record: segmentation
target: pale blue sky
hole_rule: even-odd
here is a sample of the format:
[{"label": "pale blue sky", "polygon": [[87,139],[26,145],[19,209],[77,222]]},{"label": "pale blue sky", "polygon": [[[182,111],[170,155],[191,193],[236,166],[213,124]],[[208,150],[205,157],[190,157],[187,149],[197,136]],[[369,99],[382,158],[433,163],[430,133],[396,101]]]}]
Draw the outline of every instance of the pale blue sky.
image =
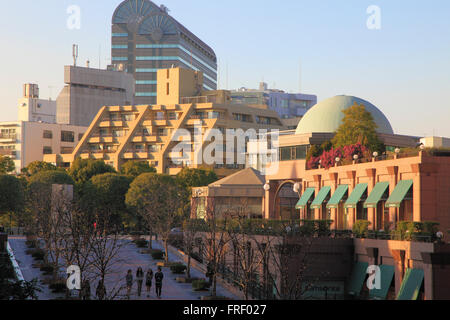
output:
[{"label": "pale blue sky", "polygon": [[[354,95],[370,101],[381,109],[389,119],[396,133],[402,134],[450,136],[450,2],[446,0],[418,1],[394,0],[285,0],[281,1],[253,0],[165,0],[156,4],[166,4],[173,16],[214,49],[219,59],[219,84],[221,88],[256,87],[263,78],[271,87],[297,92],[299,87],[299,65],[301,60],[302,70],[301,88],[303,93],[317,94],[319,101],[338,94]],[[92,67],[99,67],[99,47],[101,52],[101,67],[105,67],[110,57],[111,15],[121,0],[1,0],[0,4],[1,42],[0,59],[3,63],[0,74],[0,121],[16,120],[16,102],[22,93],[21,84],[32,81],[40,85],[41,97],[48,97],[51,89],[54,99],[63,85],[63,65],[72,63],[71,45],[76,42],[80,48],[79,64],[83,65],[89,57]],[[381,9],[381,30],[369,30],[366,26],[367,15],[366,10],[369,5],[378,5]],[[67,30],[67,7],[74,4],[81,7],[81,30]]]}]

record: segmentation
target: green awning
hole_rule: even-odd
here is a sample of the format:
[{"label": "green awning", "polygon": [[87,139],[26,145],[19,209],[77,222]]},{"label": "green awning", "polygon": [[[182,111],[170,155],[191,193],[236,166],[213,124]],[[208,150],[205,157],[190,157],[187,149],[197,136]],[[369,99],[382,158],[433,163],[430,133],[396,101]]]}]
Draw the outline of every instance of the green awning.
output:
[{"label": "green awning", "polygon": [[307,188],[303,193],[296,205],[296,209],[303,209],[314,195],[315,191],[315,188]]},{"label": "green awning", "polygon": [[422,283],[424,279],[424,273],[422,269],[407,269],[398,294],[396,300],[417,300]]},{"label": "green awning", "polygon": [[347,208],[356,208],[358,203],[360,200],[362,196],[367,189],[368,185],[367,183],[363,183],[356,185],[353,191],[350,196],[345,203],[344,207]]},{"label": "green awning", "polygon": [[349,279],[347,286],[347,293],[355,296],[359,296],[360,293],[363,286],[364,281],[367,275],[367,273],[368,263],[364,262],[357,262],[354,267],[350,278]]},{"label": "green awning", "polygon": [[373,289],[369,291],[369,297],[374,299],[378,299],[385,300],[387,296],[390,287],[394,276],[395,271],[394,266],[386,265],[381,265],[379,266],[380,270],[380,288],[378,289]]},{"label": "green awning", "polygon": [[347,192],[348,190],[348,185],[339,185],[328,202],[327,207],[328,208],[338,208],[340,202]]},{"label": "green awning", "polygon": [[364,208],[375,208],[388,187],[389,187],[389,182],[380,182],[375,185],[375,186],[365,202],[364,203]]},{"label": "green awning", "polygon": [[315,199],[314,200],[311,205],[311,208],[316,209],[320,208],[322,204],[328,195],[331,191],[331,187],[329,186],[324,186],[319,192]]},{"label": "green awning", "polygon": [[385,207],[387,208],[392,207],[396,207],[398,208],[413,184],[413,180],[402,180],[400,181],[399,181],[394,190],[386,202]]}]

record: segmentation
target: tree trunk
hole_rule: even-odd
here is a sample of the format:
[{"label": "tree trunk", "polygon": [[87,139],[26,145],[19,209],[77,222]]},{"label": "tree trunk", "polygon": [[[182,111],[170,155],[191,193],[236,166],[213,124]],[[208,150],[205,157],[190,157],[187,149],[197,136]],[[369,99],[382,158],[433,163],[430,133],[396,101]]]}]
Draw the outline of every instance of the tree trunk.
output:
[{"label": "tree trunk", "polygon": [[168,255],[169,257],[168,248],[168,243],[167,239],[164,239],[165,256],[165,263],[168,263]]},{"label": "tree trunk", "polygon": [[150,231],[150,235],[149,239],[148,248],[150,250],[152,250],[152,241],[153,235],[152,231]]},{"label": "tree trunk", "polygon": [[213,278],[213,284],[212,293],[212,297],[216,297],[217,293],[217,282],[216,273],[214,273]]},{"label": "tree trunk", "polygon": [[186,272],[188,280],[189,279],[191,278],[190,272],[191,260],[191,252],[189,252],[188,255],[187,267]]}]

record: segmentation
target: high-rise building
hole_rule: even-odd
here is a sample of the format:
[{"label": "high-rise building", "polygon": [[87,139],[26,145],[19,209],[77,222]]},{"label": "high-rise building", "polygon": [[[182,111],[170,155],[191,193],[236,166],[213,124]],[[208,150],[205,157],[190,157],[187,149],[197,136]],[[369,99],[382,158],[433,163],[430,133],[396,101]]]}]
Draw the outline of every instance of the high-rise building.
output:
[{"label": "high-rise building", "polygon": [[201,71],[204,76],[203,90],[217,90],[217,59],[213,50],[185,27],[168,14],[168,10],[163,4],[159,7],[149,0],[126,0],[121,3],[114,12],[112,19],[112,64],[119,70],[125,70],[134,76],[136,83],[135,104],[156,104],[156,70],[174,67],[181,67]]},{"label": "high-rise building", "polygon": [[[154,166],[159,173],[176,174],[184,167],[202,168],[207,167],[215,170],[218,176],[226,176],[245,167],[245,144],[231,147],[229,154],[225,155],[228,150],[226,138],[213,141],[217,146],[217,156],[214,149],[214,162],[196,161],[200,149],[206,154],[211,141],[208,137],[212,129],[229,139],[227,129],[241,129],[245,131],[249,129],[260,130],[286,130],[276,112],[263,107],[252,107],[245,105],[230,104],[230,91],[202,91],[203,73],[178,67],[157,71],[158,83],[158,103],[153,105],[110,106],[101,109],[72,154],[53,154],[44,156],[44,160],[67,168],[77,157],[103,160],[118,169],[129,160],[145,161]],[[184,153],[177,149],[181,140],[190,151]],[[190,137],[187,142],[180,134],[186,134]],[[243,134],[238,139],[249,139]],[[242,156],[244,158],[242,164],[238,158]],[[225,161],[231,157],[233,161]]]},{"label": "high-rise building", "polygon": [[133,104],[134,92],[134,80],[132,75],[122,72],[111,70],[104,70],[86,67],[72,66],[65,66],[64,71],[64,78],[65,86],[59,94],[57,98],[56,115],[56,122],[60,124],[67,124],[79,126],[89,126],[94,117],[103,106],[116,105],[126,105]]}]

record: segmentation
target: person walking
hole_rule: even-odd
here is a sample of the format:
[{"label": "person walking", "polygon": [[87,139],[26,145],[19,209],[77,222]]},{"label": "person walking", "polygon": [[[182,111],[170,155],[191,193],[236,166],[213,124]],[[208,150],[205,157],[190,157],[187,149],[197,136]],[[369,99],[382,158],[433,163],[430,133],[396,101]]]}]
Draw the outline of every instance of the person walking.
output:
[{"label": "person walking", "polygon": [[131,289],[132,289],[133,279],[132,271],[133,270],[129,269],[126,276],[127,295],[127,298],[130,299]]},{"label": "person walking", "polygon": [[99,280],[96,290],[96,295],[98,300],[103,300],[105,298],[106,294],[106,289],[102,280]]},{"label": "person walking", "polygon": [[136,275],[136,279],[138,288],[137,289],[139,298],[141,296],[142,286],[144,278],[144,274],[142,269],[140,266],[137,270]]},{"label": "person walking", "polygon": [[91,292],[89,280],[88,281],[87,279],[83,281],[83,283],[81,291],[81,299],[84,300],[90,300]]},{"label": "person walking", "polygon": [[150,296],[151,289],[152,283],[153,273],[152,269],[148,269],[147,273],[146,274],[146,280],[147,294],[148,299]]},{"label": "person walking", "polygon": [[161,298],[162,284],[162,283],[164,276],[161,270],[161,267],[158,267],[158,272],[155,273],[155,286],[156,294],[159,299]]}]

